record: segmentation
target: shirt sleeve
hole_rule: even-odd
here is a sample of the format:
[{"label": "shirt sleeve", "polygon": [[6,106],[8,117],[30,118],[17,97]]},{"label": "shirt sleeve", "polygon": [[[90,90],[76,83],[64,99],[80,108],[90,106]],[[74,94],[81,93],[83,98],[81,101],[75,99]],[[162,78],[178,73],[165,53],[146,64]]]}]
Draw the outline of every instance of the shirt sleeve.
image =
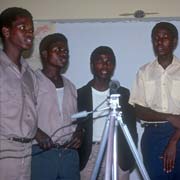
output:
[{"label": "shirt sleeve", "polygon": [[129,102],[131,105],[135,106],[135,104],[138,104],[142,106],[147,106],[146,103],[145,93],[144,80],[144,76],[142,71],[140,70],[139,70],[136,76],[136,78],[134,82],[133,86],[131,90]]}]

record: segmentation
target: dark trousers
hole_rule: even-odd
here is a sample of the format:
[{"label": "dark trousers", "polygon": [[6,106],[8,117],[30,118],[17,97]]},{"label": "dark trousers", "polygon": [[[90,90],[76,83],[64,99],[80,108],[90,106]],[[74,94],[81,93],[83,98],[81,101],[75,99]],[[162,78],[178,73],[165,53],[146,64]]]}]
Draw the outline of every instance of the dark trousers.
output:
[{"label": "dark trousers", "polygon": [[40,153],[43,150],[38,147],[40,146],[33,146],[32,151],[33,157],[32,155],[31,174],[31,180],[80,180],[79,161],[79,157],[77,151],[72,149],[60,149],[54,148],[50,150]]},{"label": "dark trousers", "polygon": [[150,125],[146,127],[145,127],[141,142],[141,149],[142,151],[144,164],[149,175],[151,180],[180,180],[180,141],[177,145],[177,150],[176,155],[175,166],[171,173],[166,173],[163,169],[163,161],[160,157],[162,156],[165,149],[171,136],[172,136],[175,131],[174,127],[169,123],[164,123],[156,126]]}]

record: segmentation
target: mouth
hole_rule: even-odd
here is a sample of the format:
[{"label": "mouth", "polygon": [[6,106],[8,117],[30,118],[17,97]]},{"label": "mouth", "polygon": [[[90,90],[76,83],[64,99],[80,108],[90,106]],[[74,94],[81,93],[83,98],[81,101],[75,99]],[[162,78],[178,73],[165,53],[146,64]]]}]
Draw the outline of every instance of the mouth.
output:
[{"label": "mouth", "polygon": [[67,62],[67,58],[65,57],[59,57],[58,61],[62,62],[63,63]]},{"label": "mouth", "polygon": [[162,53],[166,50],[164,48],[159,46],[160,47],[156,47],[156,52]]},{"label": "mouth", "polygon": [[65,66],[67,63],[67,58],[63,58],[61,57],[57,59],[57,63],[61,66]]},{"label": "mouth", "polygon": [[164,53],[166,51],[164,49],[160,48],[156,50],[160,53]]},{"label": "mouth", "polygon": [[107,76],[108,78],[110,73],[109,72],[104,70],[105,71],[100,71],[100,75],[99,73],[100,76],[106,78]]},{"label": "mouth", "polygon": [[107,72],[109,71],[103,70],[102,69],[101,74],[105,75],[109,73]]},{"label": "mouth", "polygon": [[33,39],[31,38],[25,38],[25,43],[29,45],[32,45],[33,41]]}]

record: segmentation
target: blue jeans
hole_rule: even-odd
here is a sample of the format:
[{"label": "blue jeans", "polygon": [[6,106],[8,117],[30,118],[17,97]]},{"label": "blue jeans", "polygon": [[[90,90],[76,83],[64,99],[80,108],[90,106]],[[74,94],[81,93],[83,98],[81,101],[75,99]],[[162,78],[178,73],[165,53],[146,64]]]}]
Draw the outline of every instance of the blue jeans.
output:
[{"label": "blue jeans", "polygon": [[171,173],[166,173],[163,169],[163,160],[159,158],[162,156],[168,142],[170,138],[173,134],[176,131],[170,123],[164,123],[162,124],[161,124],[156,127],[151,125],[145,128],[142,138],[141,143],[141,149],[142,151],[144,164],[149,175],[151,180],[180,180],[180,141],[177,145],[176,158],[175,162],[175,166]]},{"label": "blue jeans", "polygon": [[42,153],[37,153],[42,151],[43,150],[38,147],[40,146],[33,146],[32,151],[33,157],[32,155],[31,174],[31,180],[80,180],[79,160],[78,152],[76,150],[68,149],[58,149],[54,148],[50,150],[46,151]]}]

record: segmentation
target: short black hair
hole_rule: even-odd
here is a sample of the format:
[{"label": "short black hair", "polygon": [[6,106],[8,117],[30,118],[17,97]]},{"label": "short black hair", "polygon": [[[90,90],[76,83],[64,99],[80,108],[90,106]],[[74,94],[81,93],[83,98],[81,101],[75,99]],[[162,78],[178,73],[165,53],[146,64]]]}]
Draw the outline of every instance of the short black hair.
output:
[{"label": "short black hair", "polygon": [[113,51],[110,47],[106,46],[100,46],[96,48],[91,54],[90,59],[90,63],[92,63],[96,60],[99,55],[103,54],[107,54],[112,56],[112,61],[114,65],[116,64],[116,60],[115,55]]},{"label": "short black hair", "polygon": [[59,42],[57,41],[63,42],[67,44],[68,44],[68,40],[67,39],[63,34],[59,33],[52,33],[54,34],[50,34],[44,37],[41,41],[39,47],[39,51],[41,56],[42,56],[42,52],[45,50],[48,50],[49,48],[52,44],[53,43]]},{"label": "short black hair", "polygon": [[5,27],[11,27],[13,22],[18,18],[16,17],[28,17],[33,20],[32,14],[27,10],[23,8],[19,7],[12,7],[8,8],[1,12],[0,17],[0,35],[3,39],[2,28]]},{"label": "short black hair", "polygon": [[178,31],[175,25],[171,23],[167,22],[160,22],[158,23],[153,27],[151,37],[153,38],[157,29],[162,28],[168,30],[172,35],[173,39],[177,39],[178,41]]}]

